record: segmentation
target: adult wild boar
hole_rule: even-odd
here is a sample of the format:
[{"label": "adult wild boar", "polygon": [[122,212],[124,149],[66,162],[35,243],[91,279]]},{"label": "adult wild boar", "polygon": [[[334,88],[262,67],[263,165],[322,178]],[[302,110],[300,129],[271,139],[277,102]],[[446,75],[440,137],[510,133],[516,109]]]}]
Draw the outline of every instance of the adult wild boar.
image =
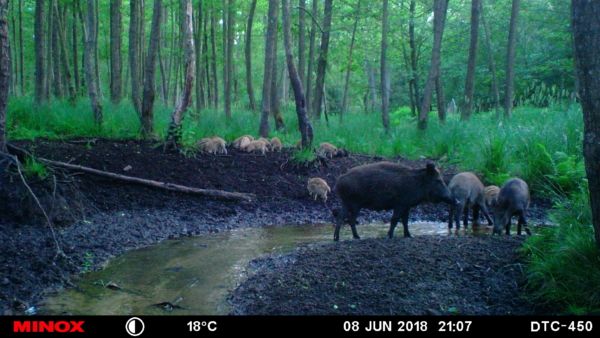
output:
[{"label": "adult wild boar", "polygon": [[530,200],[530,195],[528,186],[526,182],[518,178],[514,178],[507,181],[502,187],[499,192],[494,210],[494,234],[501,234],[502,228],[504,226],[506,235],[510,235],[511,219],[514,216],[518,216],[517,234],[521,236],[521,229],[523,225],[527,234],[530,235],[531,233],[527,227],[526,214]]},{"label": "adult wild boar", "polygon": [[470,172],[464,172],[455,175],[447,185],[453,197],[457,202],[457,204],[450,206],[448,228],[451,229],[453,225],[453,221],[455,221],[457,230],[460,228],[460,216],[464,215],[463,220],[463,224],[466,230],[468,223],[468,217],[469,207],[473,212],[473,226],[477,226],[479,219],[479,211],[481,210],[488,222],[488,224],[492,224],[485,201],[484,186],[476,175]]},{"label": "adult wild boar", "polygon": [[399,220],[402,220],[404,236],[409,238],[408,222],[409,212],[411,208],[425,201],[455,203],[448,188],[444,182],[440,173],[433,163],[428,163],[424,169],[412,169],[399,164],[388,162],[380,162],[371,164],[363,165],[351,169],[337,179],[335,191],[342,201],[342,210],[336,216],[336,223],[334,235],[334,241],[338,241],[340,228],[346,220],[350,224],[354,239],[360,238],[356,230],[356,222],[359,212],[362,208],[377,210],[393,210],[390,227],[388,233],[388,237],[392,238],[396,226]]}]

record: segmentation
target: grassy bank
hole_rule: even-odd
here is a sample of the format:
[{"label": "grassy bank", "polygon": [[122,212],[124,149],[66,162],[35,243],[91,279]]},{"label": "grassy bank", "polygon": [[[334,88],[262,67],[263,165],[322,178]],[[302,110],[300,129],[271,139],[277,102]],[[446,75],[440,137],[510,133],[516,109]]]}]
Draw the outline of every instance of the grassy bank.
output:
[{"label": "grassy bank", "polygon": [[[579,105],[556,104],[548,108],[518,107],[510,120],[496,120],[492,112],[475,114],[469,122],[462,122],[457,115],[450,116],[445,124],[440,124],[432,112],[427,131],[418,131],[415,122],[408,109],[403,108],[391,113],[392,129],[388,135],[383,131],[379,114],[348,113],[341,122],[338,116],[331,116],[328,124],[324,119],[314,122],[315,142],[331,142],[352,152],[386,156],[402,156],[414,159],[422,157],[436,158],[439,163],[456,165],[462,170],[477,171],[487,182],[501,185],[508,177],[519,176],[530,184],[533,195],[551,198],[556,204],[552,216],[558,227],[543,229],[539,236],[530,237],[522,251],[529,261],[527,270],[529,295],[537,302],[559,306],[562,311],[572,313],[600,311],[600,255],[593,240],[582,154],[583,122]],[[117,106],[105,102],[103,128],[94,125],[88,100],[80,100],[73,105],[57,101],[36,109],[29,98],[12,98],[9,103],[7,120],[10,139],[31,139],[39,137],[58,139],[75,137],[138,138],[139,119],[128,101]],[[207,110],[186,115],[183,128],[184,145],[191,146],[201,137],[219,135],[230,141],[242,134],[257,134],[259,114],[241,109],[234,109],[233,119],[227,122],[222,111]],[[284,107],[285,131],[272,133],[289,146],[295,144],[299,137],[294,109],[292,105]],[[155,110],[155,130],[159,138],[164,137],[172,108],[157,103]],[[300,159],[309,157],[310,153],[305,151],[295,154]]]}]

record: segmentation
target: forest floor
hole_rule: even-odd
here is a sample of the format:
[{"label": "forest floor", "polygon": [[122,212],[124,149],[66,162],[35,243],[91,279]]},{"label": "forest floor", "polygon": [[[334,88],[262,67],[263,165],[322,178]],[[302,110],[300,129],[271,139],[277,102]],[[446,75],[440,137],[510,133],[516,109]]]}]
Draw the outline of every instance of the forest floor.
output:
[{"label": "forest floor", "polygon": [[[69,174],[78,192],[64,195],[68,205],[82,205],[81,217],[56,228],[58,242],[66,256],[57,255],[49,228],[42,223],[19,219],[0,213],[0,314],[20,314],[36,304],[47,293],[72,285],[71,278],[81,272],[100,268],[111,258],[133,249],[154,244],[166,239],[222,231],[234,228],[274,225],[332,223],[331,213],[322,203],[313,201],[306,191],[307,177],[323,177],[333,187],[337,176],[356,165],[383,160],[379,157],[357,155],[335,158],[319,165],[299,165],[291,160],[292,149],[260,156],[230,150],[226,156],[199,155],[185,156],[177,152],[164,152],[158,144],[133,140],[74,139],[66,141],[16,142],[39,157],[82,165],[122,174],[201,188],[253,193],[257,198],[251,202],[226,202],[128,184],[85,174]],[[519,314],[534,313],[535,309],[522,298],[523,269],[517,250],[523,240],[519,238],[498,238],[468,236],[449,237],[422,236],[417,238],[373,239],[301,247],[291,254],[257,259],[251,265],[252,275],[231,294],[230,301],[236,314],[310,314],[333,313],[388,314],[456,313],[473,314]],[[447,221],[447,206],[424,204],[411,211],[410,220]],[[546,200],[533,200],[529,217],[544,223],[549,204]],[[390,214],[362,211],[359,222],[388,221]],[[423,167],[425,162],[394,158],[408,166]],[[333,193],[328,201],[329,208],[335,208],[340,204]],[[444,175],[447,181],[456,172],[453,168],[446,168]]]}]

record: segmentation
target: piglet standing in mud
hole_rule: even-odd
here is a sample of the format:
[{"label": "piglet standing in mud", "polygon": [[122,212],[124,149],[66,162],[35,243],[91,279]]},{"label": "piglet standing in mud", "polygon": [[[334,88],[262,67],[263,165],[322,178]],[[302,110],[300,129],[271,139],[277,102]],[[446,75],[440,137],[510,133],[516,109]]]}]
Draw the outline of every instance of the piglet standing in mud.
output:
[{"label": "piglet standing in mud", "polygon": [[327,194],[332,190],[324,179],[316,177],[308,179],[307,188],[310,194],[316,201],[319,196],[325,203],[327,200]]},{"label": "piglet standing in mud", "polygon": [[464,172],[455,175],[448,185],[454,199],[457,200],[457,204],[450,207],[448,227],[450,230],[453,226],[453,221],[455,221],[457,231],[460,227],[460,216],[464,215],[463,220],[463,224],[466,230],[468,223],[468,212],[470,207],[473,212],[473,226],[477,227],[479,219],[479,211],[481,211],[487,220],[488,224],[492,224],[485,201],[485,195],[484,186],[476,175],[470,172]]},{"label": "piglet standing in mud", "polygon": [[526,215],[530,200],[530,195],[528,186],[526,182],[518,178],[514,178],[507,181],[502,187],[499,192],[494,210],[494,234],[501,234],[502,228],[504,226],[506,235],[510,235],[511,219],[514,215],[518,217],[517,234],[521,236],[521,229],[523,225],[527,234],[531,236],[531,233],[527,226]]},{"label": "piglet standing in mud", "polygon": [[424,169],[413,169],[399,164],[388,162],[379,162],[353,168],[338,178],[335,188],[335,192],[341,198],[342,210],[336,216],[336,223],[334,235],[334,241],[338,241],[341,226],[347,220],[350,225],[355,239],[360,238],[356,230],[356,222],[359,212],[363,208],[375,210],[393,210],[390,226],[387,237],[392,238],[397,223],[402,220],[404,236],[409,238],[408,222],[409,212],[411,208],[423,202],[445,202],[451,204],[455,202],[439,171],[433,163],[428,163]]}]

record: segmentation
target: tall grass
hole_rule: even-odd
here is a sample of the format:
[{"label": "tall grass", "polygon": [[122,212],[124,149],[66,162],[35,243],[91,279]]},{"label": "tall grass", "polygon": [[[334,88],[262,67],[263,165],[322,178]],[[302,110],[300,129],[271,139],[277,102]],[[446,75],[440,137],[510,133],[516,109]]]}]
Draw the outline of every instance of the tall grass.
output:
[{"label": "tall grass", "polygon": [[527,286],[529,297],[538,303],[560,308],[563,312],[573,314],[600,313],[600,252],[594,240],[594,231],[591,225],[591,216],[587,187],[583,186],[580,192],[574,194],[568,199],[562,199],[557,202],[551,217],[559,226],[541,229],[539,235],[530,237],[526,242],[522,250],[527,256],[528,263],[526,272],[528,281]]}]

